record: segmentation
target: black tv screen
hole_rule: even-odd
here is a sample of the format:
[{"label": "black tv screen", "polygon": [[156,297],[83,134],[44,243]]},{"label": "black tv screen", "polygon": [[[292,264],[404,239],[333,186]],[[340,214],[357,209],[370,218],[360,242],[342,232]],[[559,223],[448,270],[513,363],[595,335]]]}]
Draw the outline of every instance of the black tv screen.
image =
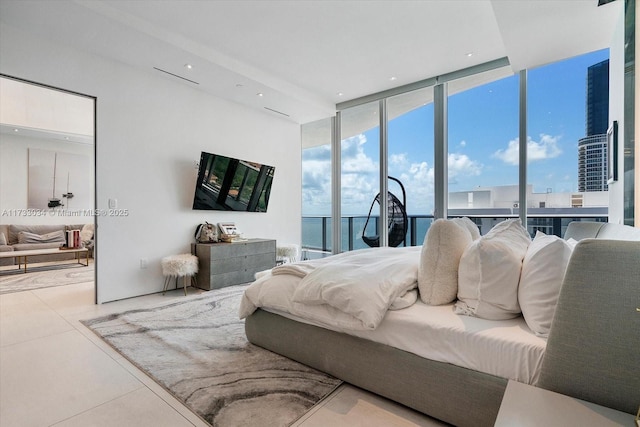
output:
[{"label": "black tv screen", "polygon": [[274,167],[262,164],[209,153],[202,151],[200,160],[193,204],[193,210],[215,210],[261,212],[266,212],[268,204],[274,173]]}]

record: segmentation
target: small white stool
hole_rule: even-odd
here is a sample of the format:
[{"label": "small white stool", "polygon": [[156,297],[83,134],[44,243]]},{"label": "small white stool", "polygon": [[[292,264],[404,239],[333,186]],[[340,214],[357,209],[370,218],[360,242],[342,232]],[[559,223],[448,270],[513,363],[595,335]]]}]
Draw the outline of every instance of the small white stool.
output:
[{"label": "small white stool", "polygon": [[276,264],[278,265],[291,262],[296,262],[298,258],[299,252],[299,246],[295,244],[285,244],[276,247]]},{"label": "small white stool", "polygon": [[164,257],[161,262],[162,270],[165,280],[163,291],[163,296],[168,289],[171,279],[175,277],[176,283],[176,290],[178,286],[178,278],[182,277],[184,281],[184,290],[185,296],[187,295],[188,277],[190,277],[193,284],[196,284],[196,280],[195,275],[198,271],[198,260],[197,256],[190,254],[181,254]]}]

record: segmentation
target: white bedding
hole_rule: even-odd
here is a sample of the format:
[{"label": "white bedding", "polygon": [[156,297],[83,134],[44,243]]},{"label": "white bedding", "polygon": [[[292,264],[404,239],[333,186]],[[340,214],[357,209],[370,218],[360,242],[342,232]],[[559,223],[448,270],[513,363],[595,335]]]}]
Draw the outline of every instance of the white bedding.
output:
[{"label": "white bedding", "polygon": [[[284,265],[273,268],[270,275],[279,277],[293,276],[301,279],[293,292],[291,309],[293,313],[335,326],[353,329],[376,329],[389,308],[397,309],[406,307],[414,303],[417,298],[417,276],[420,253],[420,247],[408,247],[406,248],[374,248],[347,252],[327,258]],[[248,315],[254,308],[249,307],[249,312],[243,315]],[[259,276],[270,276],[262,273]]]},{"label": "white bedding", "polygon": [[505,320],[488,320],[455,314],[453,304],[438,306],[429,306],[419,300],[409,307],[401,310],[387,312],[379,326],[375,330],[354,329],[352,318],[328,305],[304,306],[291,298],[303,279],[292,274],[276,275],[266,274],[251,285],[245,292],[240,309],[241,318],[246,317],[259,307],[295,320],[389,345],[429,359],[448,363],[493,375],[530,384],[536,384],[547,340],[533,334],[522,317]]}]

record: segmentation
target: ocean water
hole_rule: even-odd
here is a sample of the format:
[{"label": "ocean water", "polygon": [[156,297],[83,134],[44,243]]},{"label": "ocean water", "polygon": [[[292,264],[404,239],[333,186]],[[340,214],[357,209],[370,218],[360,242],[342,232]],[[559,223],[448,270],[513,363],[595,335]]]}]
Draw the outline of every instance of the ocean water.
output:
[{"label": "ocean water", "polygon": [[[331,219],[327,217],[302,217],[302,247],[317,250],[331,250]],[[367,216],[358,216],[354,217],[342,217],[342,246],[343,250],[349,250],[366,248],[370,247],[362,240],[363,231],[367,222]],[[406,245],[411,246],[411,240],[412,226],[415,225],[416,231],[414,245],[422,245],[424,238],[429,227],[433,221],[433,217],[424,215],[426,216],[409,216],[409,229],[407,235]],[[369,236],[374,234],[378,217],[371,217],[367,226],[365,235]],[[326,238],[325,242],[326,246],[323,248],[323,223]]]}]

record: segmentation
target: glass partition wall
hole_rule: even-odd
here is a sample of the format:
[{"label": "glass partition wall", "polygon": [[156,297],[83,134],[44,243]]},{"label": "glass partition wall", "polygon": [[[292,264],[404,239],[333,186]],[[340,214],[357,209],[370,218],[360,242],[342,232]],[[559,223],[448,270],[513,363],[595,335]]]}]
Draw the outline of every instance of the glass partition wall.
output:
[{"label": "glass partition wall", "polygon": [[[303,246],[325,253],[338,252],[330,243],[332,198],[329,191],[311,197],[310,185],[317,185],[317,158],[322,152],[325,189],[331,176],[331,123],[337,123],[336,146],[341,148],[339,156],[341,251],[369,247],[367,242],[381,233],[381,214],[391,215],[392,210],[373,203],[377,195],[388,191],[401,201],[407,217],[406,234],[398,246],[421,245],[434,216],[436,201],[434,195],[439,178],[446,191],[446,217],[468,216],[478,224],[483,234],[497,223],[508,218],[525,218],[531,236],[538,230],[548,234],[562,235],[568,223],[574,220],[607,221],[609,199],[606,187],[582,187],[578,177],[607,174],[593,165],[606,159],[606,144],[581,151],[581,146],[591,142],[608,123],[608,87],[601,86],[608,80],[608,50],[602,50],[523,72],[515,76],[506,62],[498,61],[414,84],[410,86],[338,105],[340,120],[326,122],[325,142],[321,147],[303,148]],[[437,83],[445,94],[444,115],[438,116],[433,94]],[[313,134],[317,123],[302,126],[303,146],[306,134]],[[436,125],[446,129],[443,140],[436,141]],[[435,155],[437,144],[445,148],[440,160]],[[588,161],[596,169],[586,171],[583,163]],[[385,229],[392,221],[384,217]],[[522,156],[519,147],[526,147]],[[318,209],[321,200],[324,208]]]}]

